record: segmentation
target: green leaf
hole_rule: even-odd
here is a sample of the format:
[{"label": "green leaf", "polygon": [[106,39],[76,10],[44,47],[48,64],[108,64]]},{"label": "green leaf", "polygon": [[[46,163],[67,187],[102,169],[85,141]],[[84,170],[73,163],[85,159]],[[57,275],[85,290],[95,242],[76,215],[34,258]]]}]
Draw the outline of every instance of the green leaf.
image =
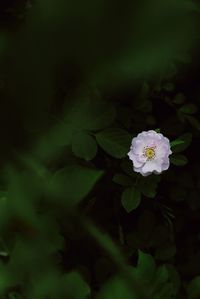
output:
[{"label": "green leaf", "polygon": [[169,278],[169,273],[167,268],[166,265],[158,266],[160,267],[156,268],[156,264],[154,258],[149,254],[147,254],[141,251],[139,251],[138,261],[137,266],[138,267],[134,268],[133,273],[135,274],[135,278],[142,284],[148,295],[148,298],[164,299],[168,299],[176,293],[177,288],[174,287],[174,282],[168,282]]},{"label": "green leaf", "polygon": [[158,133],[160,133],[160,128],[156,128],[155,131]]},{"label": "green leaf", "polygon": [[119,299],[138,299],[138,295],[137,297],[136,294],[133,293],[133,291],[124,279],[120,277],[114,277],[114,278],[107,282],[103,287],[100,292],[97,296],[97,299],[112,299],[110,298]]},{"label": "green leaf", "polygon": [[181,113],[188,114],[192,114],[196,113],[198,109],[196,105],[191,103],[187,104],[186,104],[182,106],[179,110]]},{"label": "green leaf", "polygon": [[176,145],[184,144],[184,140],[177,139],[175,140],[171,142],[170,141],[171,148],[178,146]]},{"label": "green leaf", "polygon": [[168,270],[167,269],[165,265],[163,265],[159,266],[156,270],[155,279],[155,283],[154,288],[155,288],[164,283],[168,280],[169,276]]},{"label": "green leaf", "polygon": [[188,159],[183,155],[172,155],[170,158],[171,163],[177,166],[183,166],[187,164],[188,163]]},{"label": "green leaf", "polygon": [[112,156],[112,157],[121,159],[122,158],[126,156],[129,150],[131,142],[131,138],[130,134],[126,131],[119,128],[110,128],[96,134],[96,138],[98,143],[102,148],[105,152]]},{"label": "green leaf", "polygon": [[156,299],[163,299],[174,298],[174,295],[173,297],[171,296],[175,294],[174,284],[168,282],[169,276],[168,270],[166,266],[167,265],[162,265],[158,267],[156,271],[154,280],[153,285],[153,295],[152,297]]},{"label": "green leaf", "polygon": [[57,172],[55,174],[50,182],[48,187],[49,187],[48,191],[50,195],[56,198],[57,201],[60,197],[66,205],[71,206],[75,205],[81,200],[90,192],[97,181],[99,180],[103,173],[103,171],[91,168],[84,167],[77,164],[72,164]]},{"label": "green leaf", "polygon": [[174,287],[172,283],[171,282],[167,282],[161,286],[160,285],[160,289],[157,290],[155,294],[153,294],[153,299],[164,299],[175,298],[174,295]]},{"label": "green leaf", "polygon": [[138,261],[137,266],[134,270],[135,276],[140,283],[142,284],[146,291],[148,295],[148,298],[163,299],[167,299],[172,298],[172,296],[177,293],[176,292],[177,288],[174,287],[174,281],[170,282],[168,282],[169,278],[169,272],[166,266],[167,265],[158,266],[160,267],[156,268],[156,264],[154,258],[149,254],[147,254],[141,251],[139,251]]},{"label": "green leaf", "polygon": [[154,276],[156,270],[156,266],[155,262],[153,258],[150,254],[147,254],[139,250],[139,253],[137,265],[137,274],[141,280],[148,281],[150,281]]},{"label": "green leaf", "polygon": [[51,298],[60,298],[87,299],[90,295],[90,289],[87,283],[83,279],[79,273],[74,271],[63,275],[56,270],[58,269],[51,269],[51,268],[46,271],[48,272],[41,271],[34,276],[33,277],[31,283],[27,289],[28,294],[27,298],[33,299],[38,298],[36,299]]},{"label": "green leaf", "polygon": [[193,116],[187,115],[186,118],[191,125],[193,127],[199,131],[200,129],[200,121],[196,118]]},{"label": "green leaf", "polygon": [[113,178],[113,182],[114,182],[120,185],[125,186],[129,186],[133,184],[133,183],[132,179],[128,176],[122,173],[118,173],[116,174],[115,174]]},{"label": "green leaf", "polygon": [[128,188],[123,191],[122,196],[122,204],[124,208],[128,213],[135,209],[139,206],[141,199],[141,192],[133,186],[133,187]]},{"label": "green leaf", "polygon": [[110,258],[117,266],[119,268],[122,270],[124,269],[124,265],[126,264],[126,261],[121,251],[112,239],[108,234],[103,232],[90,221],[88,219],[84,221],[84,224],[88,232],[94,239],[101,248],[107,253]]},{"label": "green leaf", "polygon": [[176,294],[178,293],[181,286],[181,281],[180,276],[174,265],[170,264],[166,264],[166,266],[165,266],[167,270],[169,278],[169,280],[173,283],[175,295]]},{"label": "green leaf", "polygon": [[72,140],[73,130],[72,126],[68,124],[61,122],[57,124],[52,128],[50,130],[45,136],[45,139],[43,136],[36,145],[33,151],[36,156],[41,159],[46,161],[47,160],[52,159],[58,152],[61,148],[65,147],[70,145]]},{"label": "green leaf", "polygon": [[174,153],[178,153],[183,151],[188,148],[191,143],[192,139],[192,134],[190,133],[186,133],[182,135],[178,138],[170,143],[171,147],[171,149],[173,152]]},{"label": "green leaf", "polygon": [[198,276],[196,277],[192,280],[188,286],[187,290],[188,294],[188,298],[191,299],[199,299],[200,297],[200,276]]},{"label": "green leaf", "polygon": [[90,289],[86,282],[83,279],[79,273],[74,271],[74,272],[69,273],[67,274],[62,278],[63,286],[66,290],[67,291],[63,291],[68,295],[64,298],[82,299],[86,299],[89,298],[90,294]]},{"label": "green leaf", "polygon": [[[101,232],[98,228],[94,226],[92,222],[85,219],[84,223],[85,227],[89,233],[96,241],[99,246],[107,253],[111,260],[117,267],[120,271],[122,275],[126,278],[126,281],[130,281],[129,286],[131,285],[131,289],[133,293],[133,294],[137,293],[137,299],[142,298],[140,299],[146,298],[144,294],[144,290],[141,287],[140,282],[138,282],[135,276],[133,276],[132,270],[129,266],[128,268],[126,260],[121,251],[107,234]],[[103,298],[104,299],[104,295]]]},{"label": "green leaf", "polygon": [[160,176],[156,175],[150,175],[152,176],[144,177],[140,177],[140,179],[138,183],[138,187],[141,191],[142,194],[148,197],[153,198],[156,196],[156,192],[158,184],[159,183],[161,179]]},{"label": "green leaf", "polygon": [[52,296],[54,296],[56,291],[59,292],[60,286],[59,284],[60,280],[60,276],[58,282],[58,274],[54,271],[50,270],[46,273],[40,273],[34,279],[34,284],[31,284],[31,287],[28,288],[27,293],[27,297],[31,299],[38,298],[38,299],[42,299],[51,295]]},{"label": "green leaf", "polygon": [[83,131],[78,131],[78,132],[74,134],[72,141],[72,150],[73,152],[77,157],[85,159],[87,161],[92,160],[96,155],[97,151],[97,147],[96,140],[91,136],[85,132]]}]

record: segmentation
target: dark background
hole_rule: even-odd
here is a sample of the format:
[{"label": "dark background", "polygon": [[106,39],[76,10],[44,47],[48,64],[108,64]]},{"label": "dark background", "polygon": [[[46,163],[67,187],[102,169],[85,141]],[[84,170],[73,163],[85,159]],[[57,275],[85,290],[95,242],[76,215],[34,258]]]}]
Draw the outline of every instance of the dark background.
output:
[{"label": "dark background", "polygon": [[[9,0],[0,2],[0,188],[0,216],[0,252],[3,282],[0,291],[2,298],[98,298],[102,299],[157,298],[200,298],[200,234],[199,227],[200,197],[199,105],[200,99],[199,30],[199,3],[190,1],[127,1],[64,1],[60,0],[26,1]],[[132,138],[143,130],[158,129],[172,141],[186,135],[189,141],[184,140],[186,146],[172,155],[183,155],[184,162],[171,163],[170,169],[160,176],[159,182],[153,177],[142,196],[140,204],[131,211],[127,211],[121,202],[121,196],[128,185],[117,183],[114,178],[117,173],[129,174],[135,180],[134,173],[130,174],[131,163],[126,157],[130,144],[128,136]],[[115,152],[115,147],[107,149],[99,141],[97,135],[112,127],[123,130],[122,139],[113,141],[124,148],[124,153]],[[163,274],[163,281],[158,281],[159,273],[164,266],[167,273]],[[129,264],[136,272],[132,278],[131,270],[123,270]],[[77,277],[69,276],[72,270],[82,275]],[[115,250],[121,252],[125,261],[120,262],[120,253],[115,255]],[[108,239],[104,238],[102,232],[108,234]],[[139,265],[140,257],[145,265]],[[140,256],[140,251],[148,256]],[[133,281],[130,288],[130,276]],[[155,282],[155,289],[150,289]],[[98,113],[98,120],[94,119]]]}]

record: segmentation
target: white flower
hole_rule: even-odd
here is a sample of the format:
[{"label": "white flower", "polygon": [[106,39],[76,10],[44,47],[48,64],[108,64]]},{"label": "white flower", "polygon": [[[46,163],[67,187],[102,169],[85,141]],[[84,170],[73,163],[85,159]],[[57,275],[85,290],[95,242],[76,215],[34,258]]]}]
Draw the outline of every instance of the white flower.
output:
[{"label": "white flower", "polygon": [[129,158],[133,161],[134,171],[140,173],[144,176],[148,176],[152,173],[159,174],[163,171],[168,169],[170,164],[169,159],[169,155],[173,153],[170,148],[170,144],[169,139],[163,136],[162,134],[152,130],[144,131],[136,136],[138,137],[133,138],[130,150],[128,154]]}]

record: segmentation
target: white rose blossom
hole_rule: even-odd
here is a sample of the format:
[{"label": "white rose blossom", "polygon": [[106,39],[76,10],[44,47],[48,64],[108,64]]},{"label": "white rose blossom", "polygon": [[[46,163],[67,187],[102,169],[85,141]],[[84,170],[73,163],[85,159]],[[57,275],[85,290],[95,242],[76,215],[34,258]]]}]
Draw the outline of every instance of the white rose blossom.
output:
[{"label": "white rose blossom", "polygon": [[129,158],[131,159],[133,163],[134,171],[139,173],[144,176],[148,176],[152,173],[159,174],[163,171],[168,169],[170,164],[169,155],[173,153],[170,148],[170,144],[169,139],[163,136],[162,134],[152,130],[144,131],[136,136],[138,137],[133,138],[130,150],[128,154]]}]

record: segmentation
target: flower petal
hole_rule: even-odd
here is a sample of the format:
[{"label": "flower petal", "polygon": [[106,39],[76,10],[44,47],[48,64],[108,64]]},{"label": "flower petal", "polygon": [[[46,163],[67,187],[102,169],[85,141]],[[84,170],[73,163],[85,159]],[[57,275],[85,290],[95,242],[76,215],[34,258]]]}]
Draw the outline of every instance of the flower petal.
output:
[{"label": "flower petal", "polygon": [[144,162],[139,160],[137,155],[134,154],[132,150],[128,153],[129,158],[132,160],[134,166],[137,167],[141,167],[144,163]]},{"label": "flower petal", "polygon": [[[144,131],[138,134],[137,137],[133,138],[130,151],[128,154],[129,157],[133,162],[134,171],[142,174],[140,175],[146,176],[152,173],[158,174],[165,170],[169,168],[170,161],[169,160],[169,156],[172,152],[170,148],[170,144],[169,139],[163,136],[162,134],[152,130]],[[146,148],[150,148],[152,147],[155,152],[155,157],[154,155],[150,161],[146,154]]]},{"label": "flower petal", "polygon": [[167,159],[165,159],[164,163],[162,165],[162,170],[167,170],[168,169],[170,164],[169,159],[168,157]]},{"label": "flower petal", "polygon": [[153,172],[156,171],[157,173],[161,173],[162,171],[162,169],[160,163],[159,163],[155,160],[150,160],[152,161],[147,161],[143,167],[142,166],[142,171],[145,173],[149,172]]},{"label": "flower petal", "polygon": [[146,172],[145,174],[142,170],[142,167],[136,168],[138,167],[134,167],[134,171],[141,174],[143,176],[147,176],[151,174],[151,172]]},{"label": "flower petal", "polygon": [[139,139],[135,140],[132,142],[131,150],[136,154],[140,154],[142,153],[144,148],[146,145],[146,144],[143,140]]}]

